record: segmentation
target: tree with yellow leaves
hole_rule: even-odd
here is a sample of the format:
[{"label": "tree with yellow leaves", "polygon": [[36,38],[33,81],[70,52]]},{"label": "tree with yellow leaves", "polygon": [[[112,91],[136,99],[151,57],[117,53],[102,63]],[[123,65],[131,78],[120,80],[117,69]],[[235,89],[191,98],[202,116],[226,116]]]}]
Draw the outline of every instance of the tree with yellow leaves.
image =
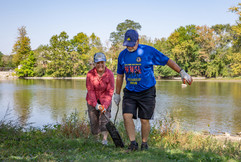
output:
[{"label": "tree with yellow leaves", "polygon": [[228,57],[232,60],[232,62],[230,66],[232,70],[232,75],[235,76],[241,76],[241,4],[240,2],[237,6],[233,7],[232,6],[229,10],[234,13],[238,14],[239,18],[236,22],[237,24],[233,26],[232,25],[232,30],[235,32],[234,37],[235,39],[233,41],[233,52],[232,56]]},{"label": "tree with yellow leaves", "polygon": [[30,42],[30,38],[27,35],[26,27],[25,26],[21,26],[23,27],[18,28],[19,36],[17,39],[16,43],[14,44],[12,52],[13,54],[13,60],[12,60],[15,65],[17,66],[19,65],[21,61],[25,60],[28,56],[31,50]]}]

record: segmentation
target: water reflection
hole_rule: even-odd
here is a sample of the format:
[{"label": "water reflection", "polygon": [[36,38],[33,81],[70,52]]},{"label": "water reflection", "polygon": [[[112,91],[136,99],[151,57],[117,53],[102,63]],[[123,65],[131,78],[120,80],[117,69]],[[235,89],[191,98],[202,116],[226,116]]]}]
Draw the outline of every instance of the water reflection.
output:
[{"label": "water reflection", "polygon": [[[157,112],[160,114],[166,111],[170,113],[176,120],[180,122],[184,129],[190,129],[199,131],[203,130],[207,130],[213,133],[226,132],[224,131],[233,133],[237,132],[241,130],[241,99],[240,101],[241,83],[239,82],[232,83],[228,82],[200,82],[196,81],[193,85],[183,88],[180,86],[180,82],[160,81],[157,84]],[[158,119],[158,114],[156,116]]]},{"label": "water reflection", "polygon": [[31,111],[30,107],[31,101],[33,94],[32,96],[31,90],[27,89],[20,89],[15,91],[13,96],[14,100],[14,109],[17,114],[18,114],[20,121],[20,123],[24,125],[27,121],[30,116]]},{"label": "water reflection", "polygon": [[[158,81],[156,85],[157,92],[155,116],[155,120],[161,120],[163,116],[167,113],[174,117],[174,119],[180,122],[183,129],[190,129],[196,131],[207,130],[213,133],[224,132],[235,133],[241,131],[241,102],[240,98],[241,94],[241,82],[203,82],[195,81],[192,86],[188,86],[183,89],[180,81]],[[33,125],[40,127],[46,124],[60,122],[64,115],[76,111],[80,112],[80,117],[85,117],[86,104],[85,97],[86,95],[85,80],[13,80],[11,81],[0,81],[0,120],[2,120],[6,110],[9,107],[13,110],[12,115],[23,124],[33,122]],[[115,104],[113,102],[112,115],[112,119],[114,119],[116,108]],[[121,109],[118,115],[118,120],[122,120]]]}]

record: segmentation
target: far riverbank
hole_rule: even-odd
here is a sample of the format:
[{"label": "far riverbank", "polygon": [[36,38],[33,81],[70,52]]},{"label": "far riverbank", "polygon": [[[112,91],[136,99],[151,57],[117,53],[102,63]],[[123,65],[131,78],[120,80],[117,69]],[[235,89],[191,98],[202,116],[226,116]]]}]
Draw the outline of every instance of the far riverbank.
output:
[{"label": "far riverbank", "polygon": [[[198,77],[192,77],[194,81],[200,81],[217,82],[241,82],[241,78],[214,78]],[[86,77],[25,77],[22,79],[47,79],[45,80],[51,79],[49,80],[54,79],[78,79],[76,80],[81,79],[86,79]],[[171,78],[164,78],[160,79],[156,78],[156,80],[161,81],[175,81],[180,80],[181,82],[181,77],[175,77]],[[116,75],[115,78],[116,80]]]},{"label": "far riverbank", "polygon": [[[209,81],[213,82],[217,81],[222,82],[241,82],[241,77],[233,78],[224,78],[220,77],[216,78],[196,77],[192,77],[194,81]],[[57,79],[82,79],[82,80],[87,78],[85,76],[82,76],[78,77],[24,77],[20,79],[42,79],[46,80]],[[19,79],[15,74],[15,72],[13,71],[0,71],[0,80],[6,80]],[[170,78],[156,78],[156,80],[163,81],[172,81],[181,80],[181,77],[172,77]],[[115,77],[116,79],[116,76]]]}]

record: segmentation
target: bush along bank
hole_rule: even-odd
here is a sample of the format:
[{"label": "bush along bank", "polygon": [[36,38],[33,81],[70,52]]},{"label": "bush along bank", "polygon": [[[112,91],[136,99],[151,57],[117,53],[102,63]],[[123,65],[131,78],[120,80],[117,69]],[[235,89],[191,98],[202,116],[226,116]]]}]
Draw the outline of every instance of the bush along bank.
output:
[{"label": "bush along bank", "polygon": [[[176,122],[168,120],[161,121],[151,128],[149,140],[149,150],[143,151],[126,152],[127,146],[129,144],[124,127],[122,122],[117,123],[117,128],[126,146],[125,148],[116,148],[110,136],[108,138],[109,145],[107,146],[102,145],[97,138],[91,135],[89,123],[84,119],[78,118],[78,113],[74,113],[69,116],[66,116],[61,123],[52,125],[45,125],[42,129],[31,127],[25,128],[11,121],[0,121],[0,161],[13,161],[17,160],[26,161],[104,161],[180,161],[234,161],[241,161],[241,142],[220,141],[209,136],[205,136],[201,134],[196,134],[192,132],[184,132],[180,130]],[[137,133],[137,139],[141,140],[140,133]]]}]

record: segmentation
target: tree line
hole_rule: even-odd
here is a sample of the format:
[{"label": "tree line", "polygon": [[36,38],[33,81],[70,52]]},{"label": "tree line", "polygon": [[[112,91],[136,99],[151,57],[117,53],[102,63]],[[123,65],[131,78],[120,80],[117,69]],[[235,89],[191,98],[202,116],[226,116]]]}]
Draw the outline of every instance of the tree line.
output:
[{"label": "tree line", "polygon": [[[20,77],[33,76],[42,76],[65,77],[78,76],[85,75],[93,66],[93,57],[96,52],[102,52],[106,54],[107,58],[106,66],[116,74],[117,60],[118,56],[121,50],[125,49],[122,45],[125,31],[129,29],[134,29],[140,31],[142,27],[139,23],[128,19],[117,25],[116,30],[110,34],[111,47],[108,49],[102,45],[100,38],[93,33],[89,36],[82,32],[77,34],[72,38],[70,40],[68,34],[64,31],[57,35],[51,37],[48,45],[41,45],[33,51],[30,46],[30,40],[27,34],[26,27],[24,26],[18,29],[19,35],[16,42],[13,47],[13,54],[7,64],[2,59],[4,55],[0,52],[0,66],[19,66],[15,70],[17,75]],[[241,76],[241,2],[237,6],[229,9],[233,13],[238,15],[239,17],[235,25],[225,24],[218,24],[210,27],[205,25],[201,26],[193,25],[181,26],[178,28],[166,38],[157,38],[153,40],[144,35],[140,35],[140,43],[150,45],[154,47],[172,59],[186,71],[193,76],[218,77],[237,77]],[[165,66],[155,66],[155,77],[169,77],[178,76],[178,74]]]}]

